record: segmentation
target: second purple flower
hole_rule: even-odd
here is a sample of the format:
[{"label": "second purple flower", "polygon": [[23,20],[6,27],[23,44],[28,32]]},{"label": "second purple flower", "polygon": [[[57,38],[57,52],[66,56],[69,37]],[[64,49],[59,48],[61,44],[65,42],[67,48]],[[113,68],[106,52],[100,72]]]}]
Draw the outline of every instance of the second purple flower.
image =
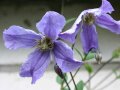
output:
[{"label": "second purple flower", "polygon": [[75,38],[77,34],[80,31],[78,30],[82,30],[80,32],[80,36],[84,52],[85,53],[87,54],[91,49],[95,49],[93,50],[96,51],[99,49],[98,42],[98,37],[96,29],[96,25],[97,25],[110,31],[117,34],[120,34],[120,22],[113,19],[109,14],[113,12],[111,11],[115,11],[114,10],[111,4],[106,0],[102,0],[102,5],[98,8],[85,10],[80,14],[71,28],[65,32],[60,34],[60,37],[73,43],[75,42]]}]

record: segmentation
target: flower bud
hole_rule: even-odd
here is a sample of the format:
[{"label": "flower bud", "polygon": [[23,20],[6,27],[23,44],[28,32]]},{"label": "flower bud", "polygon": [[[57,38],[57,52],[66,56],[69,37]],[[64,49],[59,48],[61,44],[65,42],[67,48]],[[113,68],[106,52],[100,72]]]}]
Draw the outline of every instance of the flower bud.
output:
[{"label": "flower bud", "polygon": [[60,76],[63,80],[64,76],[62,71],[57,64],[54,66],[54,69],[58,76]]},{"label": "flower bud", "polygon": [[96,52],[95,57],[96,60],[98,64],[101,64],[102,56],[100,52]]}]

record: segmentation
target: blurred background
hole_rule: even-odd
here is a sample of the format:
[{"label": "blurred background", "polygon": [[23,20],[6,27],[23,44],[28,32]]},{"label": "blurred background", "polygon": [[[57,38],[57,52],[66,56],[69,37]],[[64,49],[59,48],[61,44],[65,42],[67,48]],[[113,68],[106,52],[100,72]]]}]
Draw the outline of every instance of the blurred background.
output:
[{"label": "blurred background", "polygon": [[[46,11],[53,10],[55,11],[63,14],[67,20],[71,18],[77,18],[77,17],[83,10],[91,8],[95,8],[100,7],[101,3],[101,0],[0,0],[0,81],[1,79],[0,86],[0,90],[51,90],[59,90],[60,86],[56,82],[56,75],[54,72],[53,67],[53,63],[50,64],[48,69],[45,73],[43,77],[37,81],[36,85],[31,85],[31,78],[23,78],[19,76],[19,70],[20,66],[26,59],[29,53],[30,53],[34,50],[30,49],[21,49],[12,51],[5,48],[4,43],[2,39],[2,32],[10,26],[13,25],[17,25],[21,26],[25,28],[31,29],[37,32],[38,32],[36,28],[36,24],[42,17],[45,13]],[[112,51],[118,47],[120,47],[120,35],[117,35],[112,33],[107,30],[97,27],[97,29],[99,37],[99,44],[103,59],[102,58],[102,63],[106,62],[111,56],[112,55]],[[108,65],[93,79],[92,80],[92,85],[93,85],[106,75],[115,67],[119,65],[120,65],[120,59],[115,59]],[[115,10],[112,14],[113,18],[117,20],[120,20],[120,0],[109,0],[113,6]],[[81,79],[85,81],[88,79],[88,75],[84,68],[82,67],[79,73],[76,78],[76,80]],[[116,82],[109,87],[103,90],[119,90],[120,88],[120,80],[117,80]],[[92,60],[93,67],[94,71],[98,69],[97,68],[101,65],[96,64],[96,60]],[[78,38],[78,42],[76,46],[82,53],[81,43],[79,40],[79,36]],[[66,25],[64,29],[65,30],[66,30],[70,28],[74,21]],[[112,80],[115,76],[114,74],[113,74],[110,79],[105,82],[106,83]],[[81,59],[80,58],[76,51],[75,52],[75,56],[77,59]]]}]

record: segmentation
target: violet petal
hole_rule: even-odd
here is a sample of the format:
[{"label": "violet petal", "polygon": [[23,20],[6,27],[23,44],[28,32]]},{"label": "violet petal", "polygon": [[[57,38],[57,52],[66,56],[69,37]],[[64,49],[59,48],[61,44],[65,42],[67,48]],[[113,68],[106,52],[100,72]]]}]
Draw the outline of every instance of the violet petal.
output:
[{"label": "violet petal", "polygon": [[35,83],[37,79],[38,80],[41,76],[42,77],[44,73],[50,62],[50,52],[49,51],[47,52],[41,52],[41,51],[37,49],[32,53],[30,54],[27,60],[21,67],[20,72],[20,76],[25,77],[32,77],[32,83]]},{"label": "violet petal", "polygon": [[95,25],[94,24],[92,25],[83,24],[82,29],[83,29],[80,34],[82,44],[83,50],[84,48],[84,53],[88,53],[91,49],[98,49],[98,38]]},{"label": "violet petal", "polygon": [[112,13],[113,10],[114,12],[114,9],[108,0],[102,0],[102,4],[100,8],[103,14],[104,13]]},{"label": "violet petal", "polygon": [[53,51],[55,60],[57,64],[64,73],[67,72],[69,72],[79,68],[81,66],[82,62],[77,61],[74,59],[73,58],[73,52],[71,48],[66,44],[60,41],[56,41],[55,44],[54,50]]},{"label": "violet petal", "polygon": [[59,34],[59,37],[63,39],[72,43],[75,43],[75,38],[79,31],[81,26],[81,24],[79,24],[80,22],[77,24],[77,22],[75,22],[72,27],[68,30]]},{"label": "violet petal", "polygon": [[5,46],[10,49],[26,48],[28,47],[31,48],[29,47],[33,47],[37,44],[36,40],[40,40],[41,38],[41,36],[40,35],[35,33],[35,32],[31,30],[25,29],[19,26],[14,26],[16,25],[12,26],[3,32],[3,39],[5,43]]},{"label": "violet petal", "polygon": [[97,26],[98,24],[99,26],[109,30],[114,33],[119,34],[120,34],[120,22],[113,19],[110,15],[106,14],[104,14],[102,15],[98,17],[97,16],[96,22]]},{"label": "violet petal", "polygon": [[52,39],[53,40],[57,39],[58,37],[58,35],[62,30],[64,26],[66,21],[65,20],[64,16],[63,16],[56,12],[52,11],[48,11],[42,18],[41,21],[39,21],[36,25],[37,29],[41,32],[46,36]]}]

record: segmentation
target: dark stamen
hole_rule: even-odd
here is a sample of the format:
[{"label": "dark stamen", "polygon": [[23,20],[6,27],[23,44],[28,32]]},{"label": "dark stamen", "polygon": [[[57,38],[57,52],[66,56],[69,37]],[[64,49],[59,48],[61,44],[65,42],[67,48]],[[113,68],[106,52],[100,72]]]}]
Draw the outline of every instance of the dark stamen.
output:
[{"label": "dark stamen", "polygon": [[38,42],[37,46],[40,50],[45,51],[53,49],[54,44],[53,43],[51,39],[46,37],[44,38],[39,41]]},{"label": "dark stamen", "polygon": [[95,18],[93,13],[87,13],[83,15],[82,18],[83,23],[88,24],[90,25],[94,23],[95,19]]}]

